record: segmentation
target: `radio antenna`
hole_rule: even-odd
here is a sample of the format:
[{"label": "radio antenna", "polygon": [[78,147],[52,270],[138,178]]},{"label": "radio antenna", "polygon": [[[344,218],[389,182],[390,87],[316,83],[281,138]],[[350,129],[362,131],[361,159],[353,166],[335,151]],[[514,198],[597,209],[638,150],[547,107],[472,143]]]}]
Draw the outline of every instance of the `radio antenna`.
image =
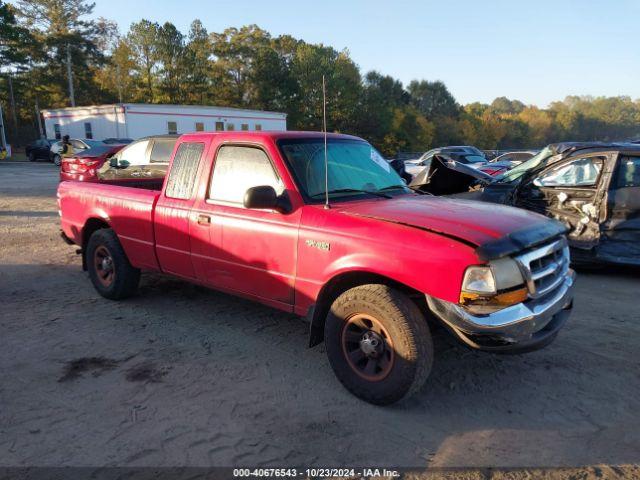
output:
[{"label": "radio antenna", "polygon": [[326,96],[325,77],[326,76],[322,75],[322,82],[323,104],[323,122],[324,144],[324,154],[325,176],[325,203],[324,208],[329,210],[330,206],[329,201],[328,177],[328,162],[327,139],[326,109]]}]

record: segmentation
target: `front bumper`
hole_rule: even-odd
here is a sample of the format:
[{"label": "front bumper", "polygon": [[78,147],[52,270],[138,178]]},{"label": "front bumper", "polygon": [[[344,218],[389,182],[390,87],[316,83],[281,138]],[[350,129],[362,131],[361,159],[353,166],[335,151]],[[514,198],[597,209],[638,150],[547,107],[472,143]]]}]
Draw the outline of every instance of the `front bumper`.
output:
[{"label": "front bumper", "polygon": [[521,353],[538,349],[551,343],[568,318],[572,306],[575,272],[569,269],[563,283],[552,292],[542,298],[532,299],[487,315],[473,315],[459,305],[427,296],[427,302],[431,310],[462,342],[475,349],[500,352]]}]

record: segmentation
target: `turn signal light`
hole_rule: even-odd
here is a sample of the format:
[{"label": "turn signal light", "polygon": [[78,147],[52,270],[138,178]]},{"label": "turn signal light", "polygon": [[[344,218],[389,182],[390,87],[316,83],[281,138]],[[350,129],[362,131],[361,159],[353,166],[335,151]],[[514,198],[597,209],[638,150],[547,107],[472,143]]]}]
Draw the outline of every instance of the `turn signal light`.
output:
[{"label": "turn signal light", "polygon": [[472,313],[477,314],[488,314],[525,301],[528,297],[528,291],[526,287],[522,287],[514,290],[498,293],[494,295],[484,295],[476,293],[462,291],[460,295],[460,304]]}]

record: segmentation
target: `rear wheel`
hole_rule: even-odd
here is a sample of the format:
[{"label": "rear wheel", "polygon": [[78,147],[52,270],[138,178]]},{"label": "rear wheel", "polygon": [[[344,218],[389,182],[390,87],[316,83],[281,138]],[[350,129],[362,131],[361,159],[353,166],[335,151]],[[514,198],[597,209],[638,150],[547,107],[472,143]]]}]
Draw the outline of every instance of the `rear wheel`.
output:
[{"label": "rear wheel", "polygon": [[90,278],[96,290],[105,298],[116,300],[122,299],[132,296],[137,290],[140,277],[140,270],[131,265],[117,237],[112,229],[101,229],[94,232],[90,237],[85,254]]},{"label": "rear wheel", "polygon": [[429,375],[433,361],[433,348],[431,336],[425,319],[415,304],[404,294],[385,285],[371,284],[350,289],[337,298],[332,306],[325,325],[325,342],[330,363],[338,379],[351,393],[368,402],[380,405],[387,405],[408,397],[420,389]]},{"label": "rear wheel", "polygon": [[56,153],[53,157],[53,162],[56,166],[60,166],[61,164],[61,156],[57,154]]}]

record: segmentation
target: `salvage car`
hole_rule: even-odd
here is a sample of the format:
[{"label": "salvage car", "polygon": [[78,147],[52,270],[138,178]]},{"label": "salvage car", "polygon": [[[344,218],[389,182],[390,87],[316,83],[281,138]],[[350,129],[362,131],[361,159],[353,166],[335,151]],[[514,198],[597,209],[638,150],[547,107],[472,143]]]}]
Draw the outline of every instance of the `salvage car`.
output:
[{"label": "salvage car", "polygon": [[[420,158],[405,161],[405,170],[411,175],[418,175],[424,168],[428,166],[434,155],[439,154],[463,154],[476,156],[478,162],[482,163],[486,162],[486,158],[483,152],[477,148],[472,146],[449,146],[445,147],[440,147],[429,150],[419,157]],[[485,160],[480,161],[480,157]]]},{"label": "salvage car", "polygon": [[444,158],[434,163],[432,169],[412,181],[412,187],[438,195],[450,195],[515,206],[540,213],[563,222],[568,228],[568,241],[573,250],[572,256],[576,263],[596,263],[601,262],[640,265],[640,180],[638,170],[640,163],[640,146],[634,144],[590,142],[567,142],[548,146],[531,159],[495,178],[487,178],[486,174],[472,169],[462,170]]},{"label": "salvage car", "polygon": [[514,167],[533,157],[537,153],[532,151],[519,151],[515,152],[510,152],[504,153],[490,160],[485,164],[479,167],[480,170],[493,176],[496,176],[504,173]]},{"label": "salvage car", "polygon": [[79,152],[71,157],[65,157],[61,159],[60,177],[60,181],[69,181],[96,182],[100,181],[98,174],[99,170],[105,163],[109,159],[125,146],[124,145],[115,145],[99,145]]},{"label": "salvage car", "polygon": [[523,353],[543,347],[554,340],[571,312],[574,280],[562,224],[538,214],[515,208],[419,194],[409,189],[387,161],[367,142],[355,136],[309,132],[201,132],[182,135],[177,141],[166,177],[153,187],[137,188],[115,184],[61,182],[57,192],[63,239],[78,246],[84,268],[99,295],[117,301],[135,294],[142,271],[160,272],[306,317],[310,323],[310,347],[324,341],[329,361],[338,379],[351,393],[370,403],[387,405],[407,397],[419,390],[430,373],[434,352],[429,323],[437,322],[468,347],[495,352]]},{"label": "salvage car", "polygon": [[485,157],[476,154],[465,152],[462,153],[458,152],[450,152],[446,154],[441,154],[435,153],[425,158],[420,162],[416,164],[412,164],[408,162],[405,162],[404,166],[407,173],[413,176],[418,175],[430,166],[432,159],[437,155],[444,155],[448,158],[455,160],[459,163],[467,165],[473,168],[481,168],[488,163]]}]

